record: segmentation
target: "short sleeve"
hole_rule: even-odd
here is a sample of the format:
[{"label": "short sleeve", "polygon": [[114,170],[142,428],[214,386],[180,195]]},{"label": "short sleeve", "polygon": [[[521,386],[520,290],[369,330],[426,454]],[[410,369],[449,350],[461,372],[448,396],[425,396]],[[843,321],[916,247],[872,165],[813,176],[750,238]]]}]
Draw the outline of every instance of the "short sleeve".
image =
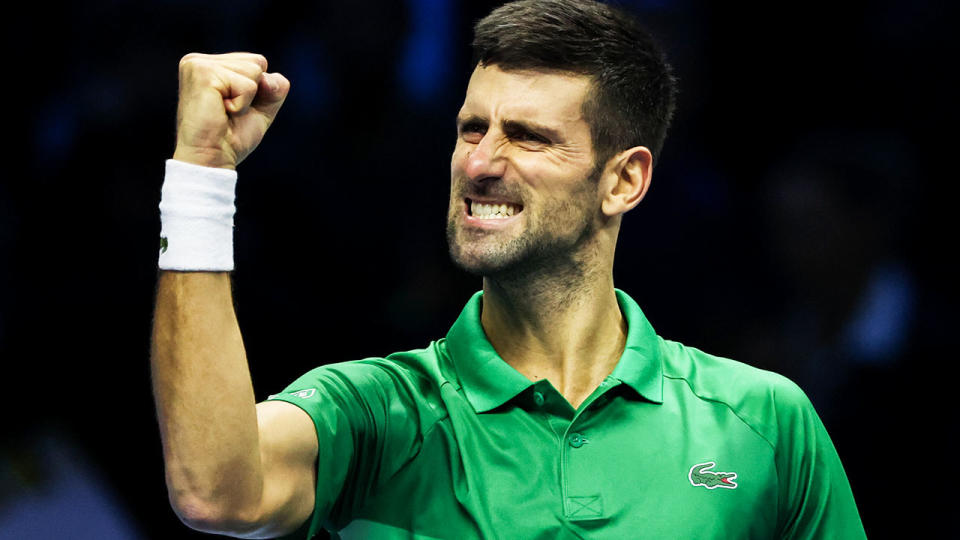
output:
[{"label": "short sleeve", "polygon": [[806,395],[794,383],[784,380],[777,387],[774,394],[778,433],[775,459],[779,482],[779,523],[780,537],[787,539],[857,539],[866,538],[849,483],[836,450],[824,426]]},{"label": "short sleeve", "polygon": [[337,530],[344,527],[378,484],[389,478],[416,454],[421,437],[421,424],[416,395],[410,391],[415,387],[404,370],[384,359],[372,359],[328,365],[314,369],[297,379],[282,392],[267,399],[288,402],[301,408],[312,418],[318,438],[317,485],[314,512],[308,522],[290,538],[311,538],[322,528]]}]

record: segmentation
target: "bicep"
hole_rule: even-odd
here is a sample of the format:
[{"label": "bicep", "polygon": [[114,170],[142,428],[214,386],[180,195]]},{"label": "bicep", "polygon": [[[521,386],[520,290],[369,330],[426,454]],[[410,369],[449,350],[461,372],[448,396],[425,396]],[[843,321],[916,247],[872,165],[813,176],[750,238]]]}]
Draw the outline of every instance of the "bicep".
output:
[{"label": "bicep", "polygon": [[258,416],[261,427],[261,452],[264,471],[263,521],[282,523],[287,531],[298,528],[312,515],[334,525],[348,522],[381,481],[389,477],[415,454],[420,436],[420,414],[403,375],[371,362],[350,362],[324,366],[311,371],[284,390],[297,405],[279,400],[258,404]]},{"label": "bicep", "polygon": [[310,517],[314,510],[318,445],[316,429],[310,416],[302,409],[292,404],[280,401],[268,401],[257,404],[257,411],[263,480],[261,503],[261,515],[269,524],[271,534],[285,534],[296,529]]}]

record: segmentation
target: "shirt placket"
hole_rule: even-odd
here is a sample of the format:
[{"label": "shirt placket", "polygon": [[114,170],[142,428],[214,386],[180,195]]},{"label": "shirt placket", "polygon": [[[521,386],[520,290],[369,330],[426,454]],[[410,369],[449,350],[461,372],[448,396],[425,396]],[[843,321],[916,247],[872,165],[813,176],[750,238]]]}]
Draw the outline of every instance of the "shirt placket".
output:
[{"label": "shirt placket", "polygon": [[596,475],[596,467],[602,466],[602,462],[597,459],[601,453],[592,439],[591,429],[585,429],[585,424],[605,398],[604,394],[620,382],[608,376],[576,412],[545,380],[534,386],[533,403],[547,414],[547,419],[557,439],[560,468],[560,489],[564,518],[574,522],[604,519],[606,515],[604,509],[604,494],[591,488],[595,483],[590,481],[592,475]]}]

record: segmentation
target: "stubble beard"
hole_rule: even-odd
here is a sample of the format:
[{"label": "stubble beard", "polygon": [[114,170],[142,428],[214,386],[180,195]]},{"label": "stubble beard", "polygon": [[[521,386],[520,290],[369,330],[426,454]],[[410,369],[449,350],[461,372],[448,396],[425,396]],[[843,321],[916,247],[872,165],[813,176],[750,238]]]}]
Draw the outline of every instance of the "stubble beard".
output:
[{"label": "stubble beard", "polygon": [[568,199],[544,201],[538,209],[525,208],[524,227],[520,234],[505,240],[501,239],[503,231],[469,230],[463,224],[462,195],[451,201],[446,233],[450,256],[455,265],[470,273],[506,283],[511,282],[517,283],[539,281],[548,276],[563,277],[565,282],[573,282],[583,275],[583,258],[586,246],[596,231],[592,206],[591,189],[597,184],[592,177],[580,183],[582,187]]}]

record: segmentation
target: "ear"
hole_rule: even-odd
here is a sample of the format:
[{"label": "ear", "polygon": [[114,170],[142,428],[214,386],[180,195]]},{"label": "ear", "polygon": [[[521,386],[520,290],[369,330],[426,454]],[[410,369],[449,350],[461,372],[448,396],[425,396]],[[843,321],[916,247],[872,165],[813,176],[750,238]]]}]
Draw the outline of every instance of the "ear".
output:
[{"label": "ear", "polygon": [[609,160],[604,174],[602,210],[604,214],[610,217],[622,214],[632,209],[643,199],[651,183],[653,160],[652,155],[648,148],[641,146],[637,146],[624,151],[617,154]]}]

